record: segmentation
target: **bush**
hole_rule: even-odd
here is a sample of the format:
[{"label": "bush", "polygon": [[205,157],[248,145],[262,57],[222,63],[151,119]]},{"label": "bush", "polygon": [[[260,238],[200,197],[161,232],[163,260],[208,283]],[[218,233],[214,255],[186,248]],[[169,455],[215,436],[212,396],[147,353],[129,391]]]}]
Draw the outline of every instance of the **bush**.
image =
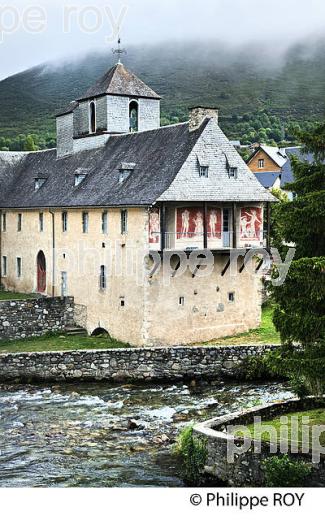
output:
[{"label": "bush", "polygon": [[277,456],[268,458],[263,461],[262,466],[265,478],[265,483],[267,487],[301,487],[305,484],[306,480],[310,475],[312,470],[311,466],[302,461],[293,461],[287,454],[282,456]]},{"label": "bush", "polygon": [[193,427],[188,425],[179,435],[175,449],[175,453],[180,456],[184,465],[184,477],[187,482],[193,485],[198,485],[202,483],[204,479],[202,474],[207,458],[207,451],[206,442],[198,438],[193,435]]},{"label": "bush", "polygon": [[308,395],[312,395],[319,396],[325,394],[325,380],[324,376],[325,370],[325,343],[307,349],[297,349],[291,346],[284,346],[265,356],[264,363],[270,372],[279,376],[289,379],[293,391],[300,397],[304,397]]},{"label": "bush", "polygon": [[273,379],[275,376],[273,372],[270,368],[268,364],[268,356],[267,354],[263,356],[256,356],[248,357],[243,360],[241,368],[243,376],[246,381],[264,381]]}]

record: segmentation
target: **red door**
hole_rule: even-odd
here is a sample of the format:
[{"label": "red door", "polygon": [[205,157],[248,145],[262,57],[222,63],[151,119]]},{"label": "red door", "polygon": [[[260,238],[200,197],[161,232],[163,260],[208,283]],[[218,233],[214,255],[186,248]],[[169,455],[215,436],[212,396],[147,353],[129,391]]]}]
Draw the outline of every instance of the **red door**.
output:
[{"label": "red door", "polygon": [[37,292],[42,293],[46,292],[46,260],[43,251],[38,252],[37,261]]}]

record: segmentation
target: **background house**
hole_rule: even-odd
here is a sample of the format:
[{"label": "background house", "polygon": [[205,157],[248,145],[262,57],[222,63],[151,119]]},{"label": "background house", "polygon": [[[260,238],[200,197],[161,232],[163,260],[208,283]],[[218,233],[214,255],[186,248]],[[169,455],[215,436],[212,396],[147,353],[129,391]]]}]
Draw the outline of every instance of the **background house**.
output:
[{"label": "background house", "polygon": [[292,163],[292,157],[296,157],[307,162],[311,163],[315,160],[313,154],[303,151],[302,147],[292,147],[282,148],[260,145],[254,152],[247,162],[250,169],[255,175],[264,188],[271,190],[274,189],[280,189],[288,194],[289,199],[293,198],[294,194],[286,189],[287,184],[293,182],[294,179]]}]

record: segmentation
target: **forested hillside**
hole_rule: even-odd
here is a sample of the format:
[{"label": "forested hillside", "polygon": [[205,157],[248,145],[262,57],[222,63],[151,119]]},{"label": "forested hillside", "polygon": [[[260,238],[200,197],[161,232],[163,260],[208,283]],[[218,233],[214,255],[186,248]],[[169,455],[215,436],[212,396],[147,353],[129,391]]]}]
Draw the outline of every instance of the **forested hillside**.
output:
[{"label": "forested hillside", "polygon": [[[221,111],[220,124],[230,137],[238,138],[247,143],[256,140],[280,142],[284,139],[290,140],[292,132],[292,123],[297,123],[306,128],[306,124],[323,119],[325,110],[325,40],[317,43],[297,45],[288,50],[285,56],[277,59],[271,48],[256,46],[246,47],[239,50],[229,50],[216,41],[198,44],[166,45],[131,48],[122,61],[162,96],[162,124],[186,120],[188,106],[200,103],[219,106]],[[32,149],[34,145],[41,148],[55,145],[55,113],[71,100],[77,98],[102,74],[115,62],[113,56],[108,52],[92,54],[74,61],[61,64],[45,64],[8,78],[0,82],[0,149]]]}]

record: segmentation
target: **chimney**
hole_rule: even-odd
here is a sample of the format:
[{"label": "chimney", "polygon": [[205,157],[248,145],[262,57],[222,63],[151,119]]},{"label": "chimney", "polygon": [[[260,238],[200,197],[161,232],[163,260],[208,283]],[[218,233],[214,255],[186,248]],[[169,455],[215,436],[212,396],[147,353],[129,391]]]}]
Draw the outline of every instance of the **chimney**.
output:
[{"label": "chimney", "polygon": [[210,118],[214,118],[218,122],[219,109],[215,107],[210,107],[196,106],[189,109],[189,130],[192,131],[200,127],[206,117]]}]

